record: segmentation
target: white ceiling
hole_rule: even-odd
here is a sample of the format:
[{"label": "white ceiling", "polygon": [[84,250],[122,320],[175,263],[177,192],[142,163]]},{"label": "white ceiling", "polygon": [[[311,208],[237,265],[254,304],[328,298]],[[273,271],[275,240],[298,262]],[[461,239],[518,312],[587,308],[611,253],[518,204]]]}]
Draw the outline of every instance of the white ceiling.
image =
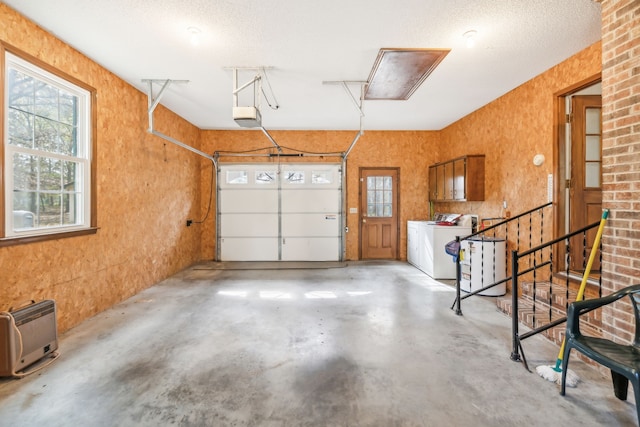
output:
[{"label": "white ceiling", "polygon": [[[262,84],[268,96],[260,101],[264,127],[269,130],[294,129],[354,130],[360,127],[360,114],[342,85],[322,84],[327,81],[366,81],[380,48],[450,48],[451,52],[408,101],[364,101],[364,130],[438,130],[452,123],[599,40],[601,27],[600,4],[590,0],[188,0],[3,0],[9,5],[146,94],[147,88],[142,79],[190,80],[187,84],[172,84],[162,99],[163,104],[201,129],[242,129],[232,120],[233,84],[231,67],[271,67],[266,74],[279,108],[271,109],[266,101],[275,104],[267,83]],[[478,32],[476,48],[467,49],[462,35],[470,29]],[[187,29],[190,25],[201,29],[200,45],[191,45]],[[239,72],[240,84],[249,81],[257,72],[244,70]],[[244,91],[239,105],[252,105],[254,100],[243,97],[250,92]],[[349,86],[357,99],[361,93],[358,84]]]}]

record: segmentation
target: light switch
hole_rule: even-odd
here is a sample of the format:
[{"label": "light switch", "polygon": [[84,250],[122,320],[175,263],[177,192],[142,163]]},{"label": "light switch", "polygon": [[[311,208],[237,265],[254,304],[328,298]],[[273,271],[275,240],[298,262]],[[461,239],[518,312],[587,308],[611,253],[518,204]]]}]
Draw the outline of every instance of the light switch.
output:
[{"label": "light switch", "polygon": [[358,208],[354,207],[350,207],[352,208],[349,208],[349,213],[352,214],[357,214],[358,212]]}]

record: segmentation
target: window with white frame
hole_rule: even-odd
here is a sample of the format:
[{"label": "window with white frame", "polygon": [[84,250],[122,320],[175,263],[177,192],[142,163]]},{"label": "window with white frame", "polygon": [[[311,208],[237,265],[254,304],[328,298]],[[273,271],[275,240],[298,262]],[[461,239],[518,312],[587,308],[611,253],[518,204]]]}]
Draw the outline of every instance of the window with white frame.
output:
[{"label": "window with white frame", "polygon": [[27,237],[90,229],[93,225],[92,212],[92,146],[91,91],[52,71],[47,70],[5,50],[4,95],[4,139],[3,143],[4,177],[4,238]]}]

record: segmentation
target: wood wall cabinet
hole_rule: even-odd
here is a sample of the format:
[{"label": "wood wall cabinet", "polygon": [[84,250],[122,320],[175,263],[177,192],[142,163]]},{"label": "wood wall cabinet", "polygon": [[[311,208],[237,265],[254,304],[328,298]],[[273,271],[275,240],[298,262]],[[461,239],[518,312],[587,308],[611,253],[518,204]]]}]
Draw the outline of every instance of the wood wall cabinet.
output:
[{"label": "wood wall cabinet", "polygon": [[468,155],[429,166],[429,201],[480,201],[484,200],[485,160],[485,155]]},{"label": "wood wall cabinet", "polygon": [[429,200],[436,200],[437,198],[438,191],[437,186],[437,174],[436,176],[437,169],[433,167],[429,167],[428,184],[429,182]]}]

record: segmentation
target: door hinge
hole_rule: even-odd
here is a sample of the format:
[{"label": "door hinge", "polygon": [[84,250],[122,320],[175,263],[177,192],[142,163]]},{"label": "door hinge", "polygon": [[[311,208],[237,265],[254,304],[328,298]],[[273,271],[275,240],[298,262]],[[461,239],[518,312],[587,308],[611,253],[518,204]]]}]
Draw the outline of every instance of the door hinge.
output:
[{"label": "door hinge", "polygon": [[573,121],[573,113],[568,113],[570,114],[566,114],[566,123],[572,123]]},{"label": "door hinge", "polygon": [[572,188],[572,179],[566,179],[565,182],[565,188],[568,189]]}]

